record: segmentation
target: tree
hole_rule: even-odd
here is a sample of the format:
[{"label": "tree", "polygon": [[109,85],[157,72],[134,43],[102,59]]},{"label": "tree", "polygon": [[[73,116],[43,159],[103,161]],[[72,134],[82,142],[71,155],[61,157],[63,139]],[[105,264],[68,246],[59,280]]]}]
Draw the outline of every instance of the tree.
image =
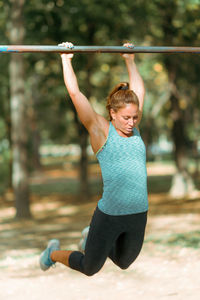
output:
[{"label": "tree", "polygon": [[[186,195],[195,188],[192,177],[189,172],[189,167],[188,158],[190,153],[191,137],[189,126],[193,120],[188,116],[193,116],[196,108],[199,97],[195,95],[194,90],[196,90],[198,85],[198,75],[197,66],[200,67],[200,63],[198,57],[187,54],[171,55],[163,54],[156,57],[161,61],[168,76],[168,85],[169,95],[168,108],[163,107],[162,113],[167,111],[168,115],[165,113],[165,117],[169,121],[171,133],[171,137],[174,144],[174,155],[177,171],[173,179],[170,193],[176,197],[182,197]],[[199,32],[200,26],[197,21],[199,12],[200,4],[194,0],[189,1],[169,0],[171,1],[158,0],[151,2],[143,0],[143,8],[146,13],[144,16],[144,26],[146,29],[145,35],[150,44],[157,45],[190,46],[194,46],[199,44]]]},{"label": "tree", "polygon": [[[25,82],[24,69],[24,59],[23,55],[11,54],[9,70],[10,80],[10,91],[12,135],[11,133],[12,143],[12,181],[16,206],[16,217],[21,218],[25,218],[30,217],[29,196],[29,187],[28,172],[27,168],[28,164],[27,141],[27,133],[26,110],[26,103],[24,83]],[[10,0],[10,20],[9,27],[10,37],[9,35],[10,44],[23,44],[25,32],[25,29],[23,23],[23,9],[25,0]]]},{"label": "tree", "polygon": [[[188,156],[189,154],[187,145],[190,143],[186,131],[186,107],[183,106],[181,100],[185,98],[184,93],[184,87],[181,81],[184,78],[186,82],[188,80],[187,71],[187,66],[192,65],[194,66],[193,61],[193,57],[188,57],[182,56],[177,57],[173,56],[166,56],[162,59],[168,72],[168,76],[171,89],[170,97],[171,107],[172,131],[172,136],[174,143],[174,150],[177,172],[174,176],[170,192],[172,196],[181,197],[186,195],[195,189],[193,181],[188,169]],[[158,4],[158,8],[161,16],[162,16],[161,27],[164,34],[166,43],[176,41],[176,45],[184,44],[188,45],[195,44],[198,31],[198,28],[194,28],[194,24],[191,23],[190,17],[196,13],[196,6],[194,10],[186,4],[184,14],[181,14],[181,4],[172,0],[167,6],[164,2]],[[187,25],[186,31],[180,31],[180,24],[177,28],[176,23],[183,19]],[[190,101],[190,105],[194,105],[194,101]]]}]

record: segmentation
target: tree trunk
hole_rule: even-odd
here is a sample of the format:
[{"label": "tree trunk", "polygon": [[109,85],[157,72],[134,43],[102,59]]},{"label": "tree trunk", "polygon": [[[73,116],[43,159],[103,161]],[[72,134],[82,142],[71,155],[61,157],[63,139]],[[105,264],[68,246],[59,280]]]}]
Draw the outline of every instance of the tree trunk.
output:
[{"label": "tree trunk", "polygon": [[188,155],[186,146],[187,144],[187,138],[185,134],[184,118],[183,117],[182,112],[180,108],[178,99],[175,95],[171,95],[172,116],[173,123],[172,134],[173,139],[174,143],[174,148],[175,160],[177,171],[173,178],[171,187],[170,191],[170,195],[177,198],[185,197],[187,195],[191,192],[195,190],[195,188],[192,177],[189,173],[188,168]]},{"label": "tree trunk", "polygon": [[[79,136],[79,143],[81,150],[81,155],[79,165],[79,169],[80,189],[80,193],[81,197],[88,198],[90,195],[90,190],[88,172],[88,158],[87,153],[88,137],[88,133],[84,126],[80,123],[76,110],[75,109],[73,104],[72,106],[75,116],[75,120]],[[90,77],[92,72],[91,71],[91,67],[93,64],[94,59],[94,55],[90,55],[90,59],[88,59],[87,64],[87,69],[86,67],[87,73],[87,79],[84,86],[86,91],[87,91],[87,98],[89,99],[92,93],[91,90]],[[94,34],[91,29],[91,37]]]},{"label": "tree trunk", "polygon": [[89,184],[88,171],[88,164],[87,147],[88,133],[84,126],[81,124],[79,120],[75,109],[73,105],[72,108],[73,108],[75,115],[75,122],[77,127],[79,138],[79,143],[81,150],[81,152],[79,164],[79,174],[80,188],[79,192],[81,196],[81,197],[88,198],[90,194]]},{"label": "tree trunk", "polygon": [[38,90],[39,77],[37,75],[33,75],[33,76],[30,80],[30,84],[28,90],[30,91],[27,95],[27,101],[29,101],[29,112],[27,118],[28,116],[30,126],[31,146],[31,160],[29,164],[29,166],[35,170],[37,170],[41,169],[40,152],[39,153],[40,143],[41,139],[40,134],[38,127],[38,123],[37,106],[40,100],[40,98]]},{"label": "tree trunk", "polygon": [[87,144],[88,134],[85,128],[81,125],[79,128],[80,145],[81,149],[80,166],[80,192],[83,197],[83,194],[85,198],[88,198],[90,194],[89,184],[88,171],[88,163],[87,148]]},{"label": "tree trunk", "polygon": [[[29,188],[27,164],[28,157],[27,148],[27,132],[26,109],[24,82],[24,59],[23,55],[16,54],[12,54],[11,57],[9,69],[10,81],[10,87],[11,115],[12,133],[11,131],[13,164],[12,169],[12,182],[16,206],[16,217],[21,218],[26,218],[30,217],[29,192]],[[24,33],[23,18],[23,8],[25,0],[10,0],[11,5],[10,22],[10,44],[23,44]]]},{"label": "tree trunk", "polygon": [[194,109],[193,119],[194,121],[194,129],[197,134],[195,136],[193,148],[193,157],[194,155],[195,164],[196,168],[194,172],[196,177],[198,177],[200,172],[200,165],[198,149],[198,143],[200,139],[200,121],[199,112],[196,107],[196,109]]},{"label": "tree trunk", "polygon": [[[12,149],[12,145],[11,130],[11,118],[10,103],[9,104],[9,108],[6,116],[5,116],[7,131],[8,140],[9,140],[10,149]],[[9,161],[9,174],[8,185],[9,189],[12,189],[12,156],[10,156]],[[8,98],[10,98],[10,93],[8,93]]]},{"label": "tree trunk", "polygon": [[[163,60],[168,71],[168,76],[171,87],[171,93],[170,97],[171,105],[171,114],[173,122],[172,135],[174,146],[175,160],[177,171],[173,178],[170,193],[173,197],[177,197],[180,198],[186,196],[190,192],[194,190],[194,186],[192,178],[188,171],[188,156],[186,143],[187,139],[185,132],[185,125],[183,112],[181,110],[179,103],[180,96],[177,89],[177,84],[176,80],[177,74],[177,62],[175,56],[166,55]],[[173,25],[173,21],[175,16],[177,12],[177,2],[172,0],[168,1],[158,2],[159,13],[161,17],[161,27],[164,33],[164,41],[166,44],[170,43],[174,40],[174,36],[178,36],[178,29]]]}]

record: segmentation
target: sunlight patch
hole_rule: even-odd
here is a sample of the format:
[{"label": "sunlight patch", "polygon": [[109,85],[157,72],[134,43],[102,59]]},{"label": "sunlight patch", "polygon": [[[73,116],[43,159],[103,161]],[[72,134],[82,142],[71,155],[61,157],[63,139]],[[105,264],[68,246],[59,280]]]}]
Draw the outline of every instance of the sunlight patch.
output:
[{"label": "sunlight patch", "polygon": [[56,211],[60,214],[58,215],[72,215],[77,213],[78,212],[78,208],[74,206],[67,206],[63,207],[61,207]]},{"label": "sunlight patch", "polygon": [[14,207],[10,207],[10,208],[1,209],[0,212],[0,218],[4,218],[13,217],[15,216],[15,212],[16,212]]}]

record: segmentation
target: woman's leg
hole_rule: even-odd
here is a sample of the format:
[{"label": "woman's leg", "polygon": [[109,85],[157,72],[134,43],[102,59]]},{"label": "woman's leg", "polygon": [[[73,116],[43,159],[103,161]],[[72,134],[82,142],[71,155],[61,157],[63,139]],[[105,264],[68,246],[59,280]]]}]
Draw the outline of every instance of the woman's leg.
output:
[{"label": "woman's leg", "polygon": [[51,259],[54,263],[57,262],[61,263],[68,267],[69,267],[69,257],[73,251],[61,250],[55,250],[57,251],[53,251],[50,256]]},{"label": "woman's leg", "polygon": [[128,268],[135,260],[139,254],[141,250],[143,244],[146,224],[147,220],[147,212],[143,213],[133,215],[122,216],[120,221],[121,225],[121,228],[124,228],[124,231],[120,234],[115,243],[109,255],[112,261],[121,268],[124,269]]},{"label": "woman's leg", "polygon": [[83,273],[86,275],[91,276],[98,272],[103,266],[107,258],[110,257],[113,262],[121,268],[124,269],[128,268],[130,264],[134,261],[140,252],[143,243],[146,223],[147,217],[147,213],[124,216],[110,216],[103,213],[97,208],[96,208],[91,222],[85,250],[85,254],[78,251],[69,251],[53,250],[50,254],[51,263],[59,262],[73,269]]},{"label": "woman's leg", "polygon": [[90,226],[85,248],[85,253],[83,254],[82,252],[76,251],[71,254],[69,258],[69,264],[71,268],[79,271],[89,276],[93,275],[99,271],[103,266],[109,254],[117,235],[116,229],[113,225],[113,217],[103,213],[97,207],[94,213]]},{"label": "woman's leg", "polygon": [[103,213],[97,208],[96,208],[91,222],[85,249],[85,255],[81,252],[77,251],[64,251],[58,250],[51,252],[50,257],[53,263],[58,262],[62,263],[67,266],[83,273],[86,275],[91,276],[98,272],[104,264],[110,252],[114,242],[118,234],[112,221],[114,217],[107,215]]}]

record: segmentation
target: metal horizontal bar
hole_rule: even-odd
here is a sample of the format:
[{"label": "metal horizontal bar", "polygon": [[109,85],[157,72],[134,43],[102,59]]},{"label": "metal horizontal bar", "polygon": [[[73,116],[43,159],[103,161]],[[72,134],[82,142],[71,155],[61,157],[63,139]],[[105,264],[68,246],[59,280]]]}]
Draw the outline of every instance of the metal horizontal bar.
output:
[{"label": "metal horizontal bar", "polygon": [[166,46],[158,47],[160,46],[152,47],[144,47],[136,46],[133,48],[129,48],[122,46],[75,46],[72,50],[62,46],[52,46],[30,45],[0,45],[0,53],[56,53],[62,53],[60,52],[67,53],[200,53],[200,47],[170,47]]}]

